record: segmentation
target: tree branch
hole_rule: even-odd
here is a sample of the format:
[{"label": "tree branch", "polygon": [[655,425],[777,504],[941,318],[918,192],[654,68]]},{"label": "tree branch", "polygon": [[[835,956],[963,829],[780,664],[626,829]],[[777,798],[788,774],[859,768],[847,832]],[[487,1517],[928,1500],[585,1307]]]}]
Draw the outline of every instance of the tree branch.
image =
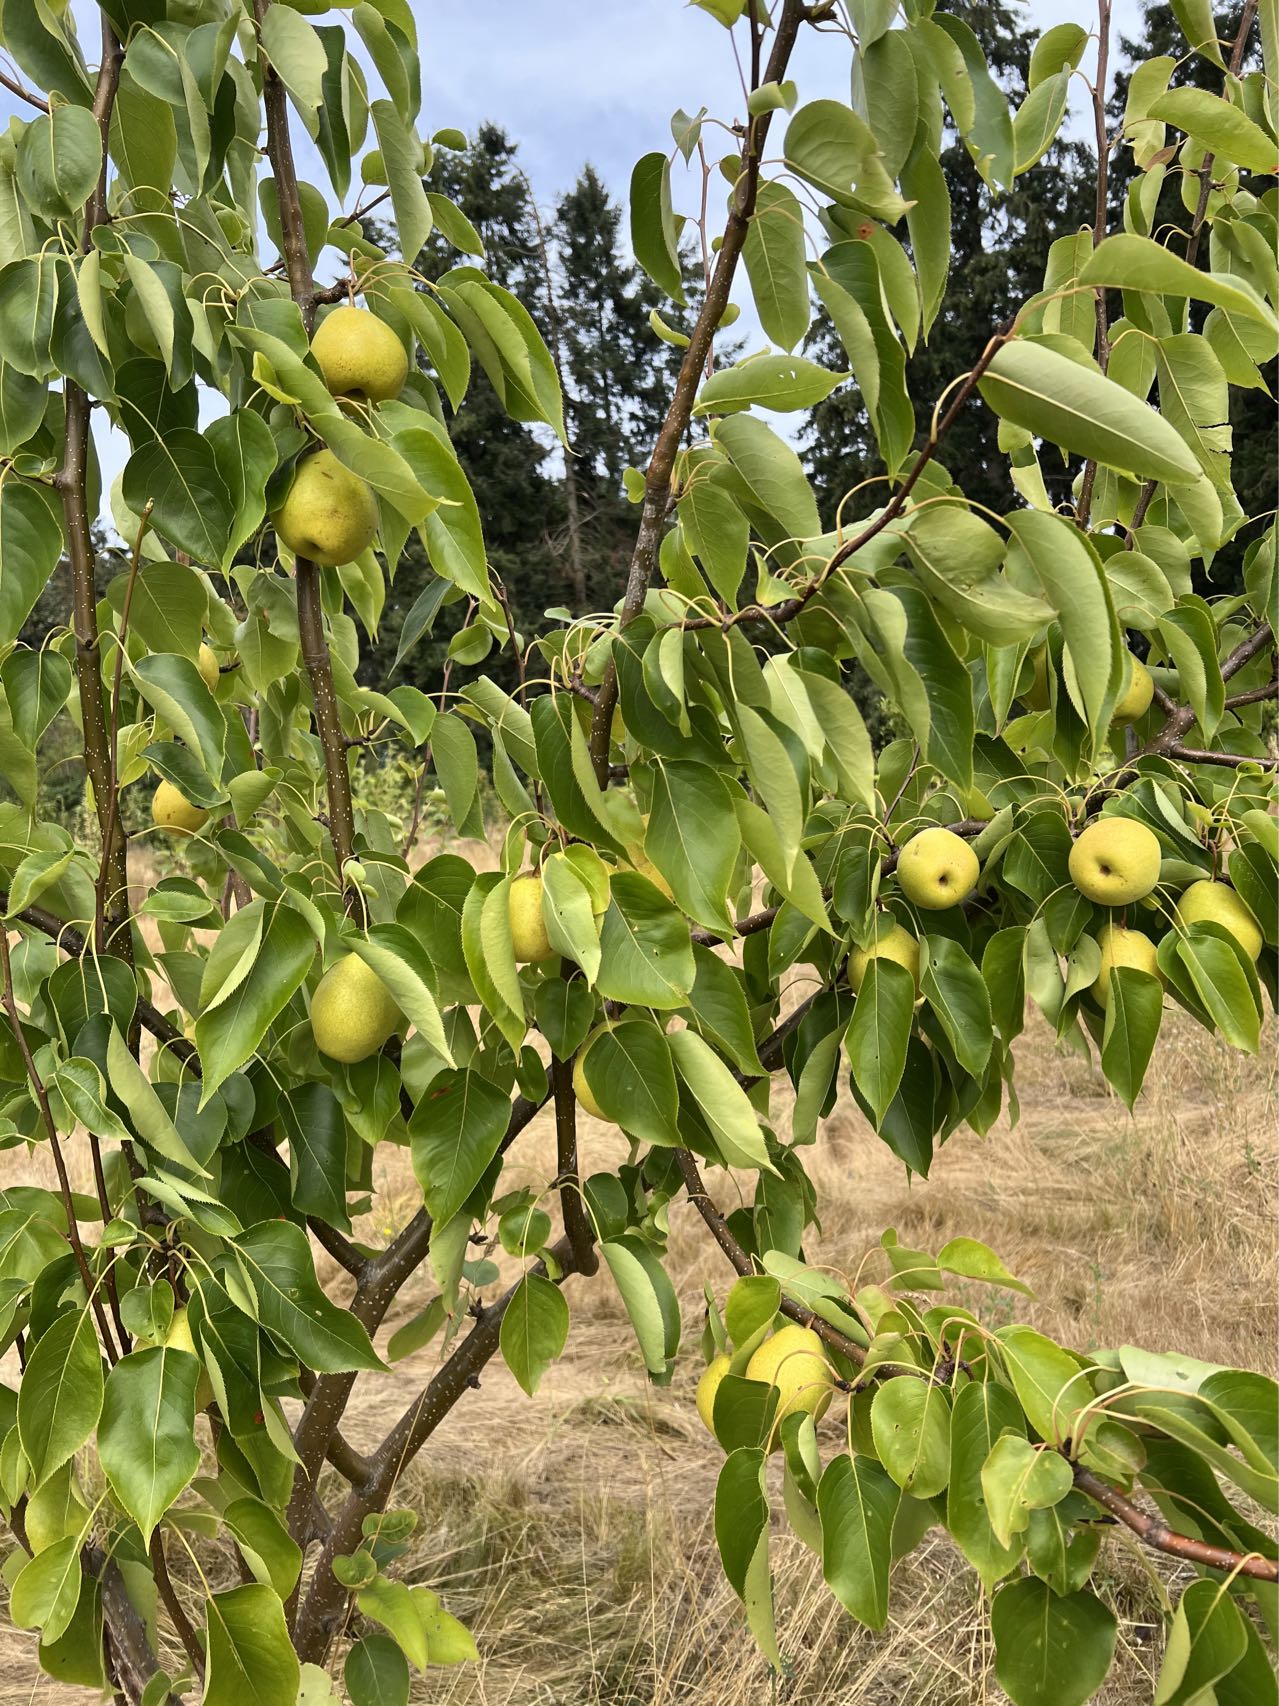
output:
[{"label": "tree branch", "polygon": [[196,1675],[202,1682],[204,1677],[204,1654],[198,1639],[174,1588],[167,1564],[161,1531],[158,1527],[152,1534],[149,1553],[158,1591]]},{"label": "tree branch", "polygon": [[1114,1487],[1080,1464],[1073,1464],[1074,1482],[1079,1489],[1107,1510],[1151,1548],[1183,1561],[1271,1582],[1279,1581],[1279,1562],[1255,1553],[1243,1554],[1177,1533],[1160,1519],[1143,1512]]},{"label": "tree branch", "polygon": [[[1093,248],[1098,247],[1106,234],[1108,222],[1108,175],[1110,142],[1106,118],[1106,94],[1111,28],[1111,0],[1098,0],[1099,23],[1096,79],[1093,89],[1093,107],[1097,157],[1096,199],[1093,232]],[[1103,374],[1107,372],[1109,355],[1109,329],[1106,288],[1099,285],[1095,292],[1097,360]],[[1087,528],[1097,471],[1097,461],[1091,458],[1086,461],[1081,478],[1080,494],[1076,509],[1076,522],[1081,529]]]},{"label": "tree branch", "polygon": [[[761,162],[772,116],[768,111],[748,120],[733,204],[724,229],[715,269],[681,363],[672,400],[658,435],[646,474],[644,501],[620,619],[622,629],[639,614],[654,572],[667,514],[676,459],[689,422],[715,331],[724,312],[756,202]],[[606,786],[612,715],[617,699],[617,674],[611,659],[600,685],[592,719],[589,751],[600,787]],[[806,9],[798,0],[784,0],[763,82],[782,81]],[[752,58],[758,62],[759,34],[752,0]]]},{"label": "tree branch", "polygon": [[1167,756],[1185,763],[1205,764],[1236,768],[1251,764],[1265,770],[1279,769],[1279,760],[1274,757],[1231,753],[1220,751],[1188,748],[1178,743],[1166,749]]},{"label": "tree branch", "polygon": [[[295,570],[300,645],[311,688],[317,730],[324,757],[329,826],[340,888],[344,889],[347,911],[353,913],[360,904],[358,892],[346,882],[345,868],[354,855],[354,817],[347,752],[332,675],[330,656],[325,636],[319,570],[309,558],[296,557]],[[267,152],[272,166],[281,227],[281,245],[292,296],[299,309],[308,338],[312,333],[317,295],[308,252],[289,126],[285,86],[263,53],[264,102],[267,120]],[[272,0],[254,0],[254,11],[259,31]]]},{"label": "tree branch", "polygon": [[593,1247],[593,1231],[584,1204],[578,1166],[576,1127],[576,1098],[573,1087],[573,1061],[553,1057],[550,1071],[554,1092],[557,1147],[557,1182],[559,1189],[564,1230],[574,1252],[576,1266],[584,1275],[598,1272],[598,1259]]},{"label": "tree branch", "polygon": [[[1206,152],[1199,170],[1200,188],[1185,258],[1189,264],[1196,265],[1212,187],[1212,175],[1215,159],[1214,152]],[[1240,70],[1257,7],[1257,0],[1245,0],[1242,10],[1240,23],[1228,64],[1228,74],[1237,76]]]}]

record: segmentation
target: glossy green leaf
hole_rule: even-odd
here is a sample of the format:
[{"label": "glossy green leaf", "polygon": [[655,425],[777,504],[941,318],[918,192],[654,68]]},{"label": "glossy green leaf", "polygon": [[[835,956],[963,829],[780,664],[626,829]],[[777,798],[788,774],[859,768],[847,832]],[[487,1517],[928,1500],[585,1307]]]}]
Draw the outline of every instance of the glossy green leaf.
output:
[{"label": "glossy green leaf", "polygon": [[884,1629],[888,1614],[888,1586],[893,1526],[902,1496],[900,1488],[871,1457],[840,1455],[828,1462],[818,1486],[817,1505],[821,1523],[823,1576],[828,1586],[847,1611],[868,1629]]},{"label": "glossy green leaf", "polygon": [[352,1314],[330,1301],[318,1284],[306,1232],[291,1222],[277,1220],[254,1225],[235,1239],[233,1249],[256,1299],[261,1325],[318,1373],[336,1373],[384,1367],[372,1347],[365,1329]]},{"label": "glossy green leaf", "polygon": [[115,1365],[108,1375],[98,1431],[98,1456],[115,1496],[137,1523],[147,1545],[154,1529],[200,1468],[200,1449],[194,1437],[199,1360],[185,1350],[158,1346],[133,1352]]},{"label": "glossy green leaf", "polygon": [[872,1434],[881,1465],[904,1492],[918,1499],[929,1499],[943,1491],[949,1481],[951,1445],[951,1410],[949,1396],[943,1387],[908,1375],[898,1375],[883,1382],[875,1391],[870,1414]]},{"label": "glossy green leaf", "polygon": [[665,154],[652,153],[641,157],[633,170],[630,186],[630,226],[632,247],[637,260],[648,276],[664,294],[680,305],[685,303],[678,252],[678,228],[672,208],[669,163]]},{"label": "glossy green leaf", "polygon": [[1081,1706],[1092,1697],[1109,1672],[1118,1629],[1113,1613],[1091,1594],[1084,1591],[1060,1598],[1035,1577],[1025,1577],[1000,1589],[992,1602],[991,1623],[996,1649],[996,1676],[1015,1706]]},{"label": "glossy green leaf", "polygon": [[29,1350],[18,1397],[17,1426],[22,1448],[30,1465],[31,1486],[37,1488],[84,1444],[96,1426],[102,1409],[104,1385],[102,1361],[92,1312],[87,1308],[71,1310],[57,1318]]},{"label": "glossy green leaf", "polygon": [[500,1347],[503,1358],[523,1390],[530,1396],[535,1393],[544,1373],[563,1351],[569,1329],[569,1308],[559,1288],[541,1274],[529,1273],[522,1278],[503,1314],[500,1329]]},{"label": "glossy green leaf", "polygon": [[466,1068],[439,1075],[417,1106],[410,1121],[413,1167],[430,1214],[441,1225],[459,1210],[483,1176],[506,1134],[510,1113],[509,1097],[478,1072]]},{"label": "glossy green leaf", "polygon": [[912,975],[903,967],[882,957],[870,961],[855,1002],[852,1020],[845,1040],[853,1079],[872,1110],[877,1126],[882,1122],[902,1080],[912,1022],[915,991]]},{"label": "glossy green leaf", "polygon": [[802,207],[791,188],[779,182],[764,182],[758,188],[755,206],[747,231],[742,256],[757,313],[766,336],[782,349],[791,350],[803,339],[811,321]]},{"label": "glossy green leaf", "polygon": [[261,1584],[250,1584],[212,1595],[206,1602],[207,1640],[207,1666],[201,1706],[297,1706],[300,1667],[285,1621],[283,1604],[273,1589]]}]

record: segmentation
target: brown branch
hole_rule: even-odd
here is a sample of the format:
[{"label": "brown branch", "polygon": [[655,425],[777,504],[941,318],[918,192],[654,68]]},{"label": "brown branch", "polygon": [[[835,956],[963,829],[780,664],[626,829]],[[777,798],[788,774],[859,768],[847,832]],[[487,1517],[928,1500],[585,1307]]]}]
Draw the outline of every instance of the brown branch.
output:
[{"label": "brown branch", "polygon": [[[1215,161],[1215,153],[1207,152],[1199,169],[1200,187],[1185,258],[1190,265],[1196,264],[1212,186],[1212,174]],[[1242,10],[1240,23],[1228,64],[1228,74],[1237,76],[1241,68],[1249,34],[1257,11],[1257,0],[1245,0]]]},{"label": "brown branch", "polygon": [[[1111,0],[1098,0],[1099,28],[1096,79],[1093,89],[1093,106],[1097,156],[1096,200],[1093,233],[1093,248],[1097,248],[1105,237],[1108,224],[1108,169],[1111,144],[1106,123],[1106,95],[1111,27]],[[1098,363],[1103,374],[1107,372],[1110,349],[1106,287],[1096,287],[1095,302]],[[1081,529],[1087,529],[1098,465],[1093,457],[1085,462],[1081,478],[1080,495],[1076,507],[1076,522]]]},{"label": "brown branch", "polygon": [[1229,697],[1225,701],[1224,706],[1225,710],[1234,710],[1249,704],[1279,697],[1279,681],[1272,680],[1264,686]]},{"label": "brown branch", "polygon": [[1190,748],[1177,744],[1166,749],[1167,756],[1185,763],[1205,764],[1233,768],[1253,764],[1264,770],[1279,769],[1279,760],[1271,756],[1260,756]]},{"label": "brown branch", "polygon": [[1073,1464],[1075,1486],[1114,1516],[1151,1548],[1186,1562],[1270,1582],[1279,1581],[1279,1562],[1255,1553],[1240,1553],[1180,1534],[1170,1529],[1162,1519],[1143,1512],[1120,1492],[1082,1465]]},{"label": "brown branch", "polygon": [[197,1678],[204,1681],[204,1654],[197,1636],[175,1591],[168,1568],[161,1532],[158,1528],[152,1532],[149,1554],[159,1594],[172,1621]]},{"label": "brown branch", "polygon": [[573,1250],[577,1270],[588,1276],[598,1271],[598,1258],[593,1247],[593,1231],[584,1203],[578,1165],[576,1126],[576,1098],[573,1087],[573,1061],[553,1056],[550,1070],[554,1096],[557,1149],[557,1179],[565,1234]]},{"label": "brown branch", "polygon": [[[672,400],[657,438],[646,474],[644,501],[619,624],[623,629],[639,614],[656,566],[661,537],[665,527],[676,459],[690,421],[699,386],[717,326],[723,315],[756,203],[761,163],[772,116],[767,112],[749,119],[742,149],[737,184],[710,284],[683,356]],[[611,722],[618,691],[615,667],[610,659],[600,686],[592,718],[590,753],[600,787],[606,786]],[[806,11],[800,0],[784,0],[763,81],[781,82]],[[752,58],[757,67],[760,37],[752,0]]]},{"label": "brown branch", "polygon": [[[96,1548],[87,1548],[83,1555],[87,1569],[98,1578],[104,1619],[110,1638],[110,1655],[115,1681],[133,1706],[139,1706],[145,1689],[160,1667],[148,1643],[146,1625],[130,1599],[118,1564]],[[183,1706],[181,1698],[171,1693],[165,1697],[165,1706]]]},{"label": "brown branch", "polygon": [[[324,627],[319,570],[309,559],[299,556],[294,560],[301,653],[311,688],[317,731],[323,752],[328,804],[328,824],[337,867],[339,887],[344,890],[347,912],[354,913],[361,902],[357,891],[346,882],[345,869],[354,854],[354,817],[348,761]],[[317,295],[309,257],[289,128],[286,89],[264,54],[263,95],[267,121],[267,152],[273,170],[281,230],[281,245],[292,296],[299,309],[308,338],[313,326]],[[272,0],[253,0],[259,31]]]},{"label": "brown branch", "polygon": [[46,114],[51,110],[48,101],[28,89],[18,80],[0,68],[0,85],[7,89],[19,99]]},{"label": "brown branch", "polygon": [[104,852],[95,889],[98,916],[106,916],[106,890],[110,869],[104,850],[112,845],[119,822],[118,744],[123,672],[132,604],[141,563],[141,554],[155,500],[150,497],[143,507],[131,556],[119,627],[108,723],[107,763],[108,767],[108,797],[106,803],[106,821],[102,836]]},{"label": "brown branch", "polygon": [[[1145,743],[1136,756],[1160,755],[1173,756],[1183,737],[1196,721],[1193,707],[1173,703],[1159,689],[1161,709],[1167,707],[1164,726]],[[1233,678],[1274,640],[1269,622],[1263,622],[1249,635],[1235,646],[1221,664],[1221,675],[1224,682]],[[1206,762],[1231,762],[1227,755],[1217,755]],[[1126,770],[1121,776],[1130,774]]]},{"label": "brown branch", "polygon": [[99,1291],[91,1273],[79,1231],[72,1189],[46,1088],[38,1070],[21,1021],[15,994],[7,926],[0,920],[0,976],[3,985],[0,1000],[8,1016],[32,1092],[37,1102],[53,1156],[68,1228],[68,1239],[74,1253],[88,1302],[93,1309],[109,1363],[117,1363],[120,1354],[113,1337]]}]

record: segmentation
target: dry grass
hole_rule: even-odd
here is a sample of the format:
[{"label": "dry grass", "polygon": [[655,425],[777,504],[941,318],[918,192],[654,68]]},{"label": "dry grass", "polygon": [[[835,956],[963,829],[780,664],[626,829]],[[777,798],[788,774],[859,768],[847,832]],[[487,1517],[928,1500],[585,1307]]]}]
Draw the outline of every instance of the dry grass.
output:
[{"label": "dry grass", "polygon": [[[775,1683],[754,1651],[717,1560],[709,1516],[720,1456],[692,1410],[703,1281],[722,1294],[730,1274],[686,1204],[673,1210],[670,1267],[684,1306],[686,1352],[669,1391],[649,1388],[609,1278],[568,1282],[573,1324],[567,1351],[530,1402],[497,1364],[403,1477],[398,1498],[421,1514],[407,1574],[438,1589],[479,1639],[481,1664],[433,1674],[413,1698],[453,1706],[757,1706],[961,1706],[999,1700],[977,1587],[939,1530],[895,1569],[890,1624],[880,1636],[858,1629],[827,1595],[811,1555],[780,1529],[774,1553],[785,1676]],[[926,1249],[961,1231],[988,1241],[1037,1293],[1034,1302],[973,1285],[964,1299],[994,1326],[1017,1315],[1082,1348],[1131,1342],[1273,1371],[1275,1363],[1276,1145],[1271,1037],[1260,1061],[1245,1060],[1170,1012],[1149,1091],[1131,1120],[1091,1066],[1055,1051],[1044,1027],[1033,1023],[1020,1052],[1021,1123],[984,1139],[960,1131],[938,1155],[930,1183],[913,1185],[845,1099],[805,1157],[821,1199],[824,1233],[810,1254],[844,1273],[879,1277],[872,1251],[884,1226]],[[1104,1548],[1098,1580],[1121,1617],[1119,1664],[1099,1699],[1110,1706],[1149,1700],[1159,1657],[1158,1611],[1169,1571],[1117,1537]],[[368,1448],[436,1364],[438,1344],[362,1385],[347,1420],[356,1443]],[[0,1629],[0,1703],[66,1706],[84,1697],[36,1675],[28,1637]],[[382,1158],[379,1222],[365,1233],[382,1237],[416,1207],[416,1189],[400,1153]],[[519,1140],[508,1165],[513,1181],[544,1187],[553,1170],[553,1135],[545,1115]],[[584,1121],[585,1168],[612,1166],[623,1152],[615,1131]],[[394,1325],[422,1307],[430,1288],[420,1276],[402,1297]],[[823,1425],[828,1447],[839,1437],[833,1416]],[[732,1187],[718,1174],[718,1195],[727,1206]],[[44,1179],[40,1156],[23,1173]]]}]

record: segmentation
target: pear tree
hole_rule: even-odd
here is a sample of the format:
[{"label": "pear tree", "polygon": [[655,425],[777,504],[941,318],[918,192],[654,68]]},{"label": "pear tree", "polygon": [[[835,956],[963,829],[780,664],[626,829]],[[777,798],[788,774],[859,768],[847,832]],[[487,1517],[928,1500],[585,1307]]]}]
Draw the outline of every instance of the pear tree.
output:
[{"label": "pear tree", "polygon": [[[0,1117],[9,1154],[0,1199],[0,1507],[10,1532],[7,1613],[53,1678],[139,1706],[407,1702],[412,1672],[474,1660],[477,1640],[405,1564],[415,1529],[400,1478],[496,1358],[533,1394],[592,1286],[619,1292],[648,1378],[687,1389],[723,1452],[714,1531],[745,1622],[780,1672],[790,1637],[772,1607],[769,1537],[788,1524],[851,1619],[884,1626],[896,1560],[941,1527],[988,1603],[996,1679],[1015,1706],[1075,1706],[1104,1687],[1117,1640],[1107,1561],[1117,1547],[1176,1562],[1155,1699],[1273,1702],[1277,1391],[1266,1376],[1171,1352],[1058,1345],[1023,1318],[993,1328],[971,1304],[982,1284],[1026,1292],[996,1251],[962,1234],[917,1251],[889,1230],[847,1278],[813,1264],[820,1207],[808,1164],[845,1093],[908,1171],[926,1180],[948,1135],[1016,1114],[1015,1060],[1029,1005],[1131,1107],[1173,1006],[1238,1050],[1256,1052],[1279,966],[1273,773],[1275,521],[1243,513],[1231,479],[1231,397],[1276,356],[1279,25],[1267,0],[1218,41],[1208,5],[1176,4],[1194,87],[1169,56],[1137,68],[1121,123],[1106,118],[1112,10],[1043,32],[1012,107],[962,17],[927,0],[696,0],[705,53],[741,63],[741,107],[658,122],[630,183],[631,245],[652,286],[653,332],[684,352],[649,463],[628,473],[635,547],[614,609],[557,609],[523,633],[485,553],[484,517],[449,437],[478,367],[511,418],[564,441],[556,363],[529,307],[488,278],[474,228],[424,177],[463,138],[423,120],[416,10],[405,0],[103,0],[98,8],[2,0],[3,81],[20,109],[0,144],[0,888]],[[996,199],[1044,158],[1077,95],[1097,138],[1095,223],[1054,233],[1042,286],[938,397],[908,394],[906,357],[946,332],[950,211],[939,153],[957,139]],[[437,695],[358,675],[360,649],[414,535],[435,576],[398,636],[403,657],[446,604],[466,613]],[[884,470],[822,517],[785,422],[841,386],[857,387]],[[1001,514],[972,504],[945,466],[951,423],[980,409],[997,416],[1008,498]],[[367,1452],[343,1427],[354,1390],[428,1347],[433,1371]],[[84,755],[87,830],[78,838],[40,809],[50,729],[71,720]],[[376,755],[405,768],[457,835],[428,856],[365,781]],[[670,1217],[698,1225],[725,1260],[698,1320],[684,1319],[665,1259]],[[553,1112],[556,1164],[537,1190],[513,1187],[505,1163],[541,1109]],[[393,1149],[411,1166],[421,1200],[389,1237],[367,1208]],[[583,1166],[578,1111],[621,1127],[630,1149],[615,1170]],[[63,621],[35,645],[19,635],[63,556],[72,590]],[[858,665],[893,707],[898,736],[876,749],[849,689]],[[143,887],[129,826],[149,800],[160,875]],[[851,99],[806,94],[794,67],[818,54]],[[836,370],[801,353],[820,313],[847,353]],[[93,526],[105,514],[124,548],[102,586]],[[435,230],[457,262],[429,280],[413,263]],[[741,308],[748,353],[726,360],[716,337]],[[686,303],[682,251],[705,257],[699,306]],[[487,830],[501,846],[496,870],[463,854]],[[1074,479],[1070,503],[1049,500],[1045,466]],[[35,1151],[49,1158],[56,1189],[23,1179]],[[1118,208],[1108,183],[1121,154],[1134,172]]]}]

